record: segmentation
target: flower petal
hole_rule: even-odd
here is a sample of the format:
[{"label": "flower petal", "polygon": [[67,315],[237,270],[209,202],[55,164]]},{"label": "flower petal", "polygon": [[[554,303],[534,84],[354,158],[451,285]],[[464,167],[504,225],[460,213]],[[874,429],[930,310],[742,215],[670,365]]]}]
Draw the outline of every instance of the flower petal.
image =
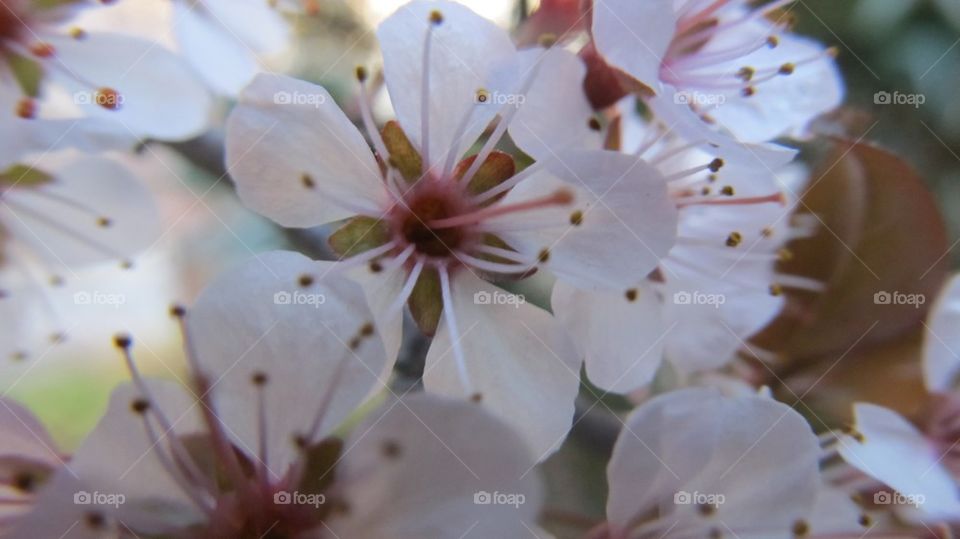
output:
[{"label": "flower petal", "polygon": [[346,444],[348,450],[336,474],[346,487],[345,496],[351,510],[347,516],[331,521],[330,526],[336,536],[363,538],[393,537],[399,539],[430,537],[456,537],[467,534],[483,537],[523,537],[535,526],[542,495],[536,474],[529,471],[530,454],[517,433],[475,404],[420,394],[389,401],[357,428]]},{"label": "flower petal", "polygon": [[[424,48],[427,36],[431,33],[429,88],[429,165],[441,170],[452,151],[455,162],[473,144],[500,108],[490,105],[478,106],[477,94],[481,89],[491,93],[508,94],[516,89],[514,59],[516,50],[508,34],[492,22],[481,17],[463,5],[452,2],[419,0],[405,4],[378,26],[377,34],[384,60],[384,75],[397,118],[407,135],[414,144],[423,149],[421,118]],[[441,14],[442,22],[430,29],[431,15],[435,10]]]},{"label": "flower petal", "polygon": [[[166,140],[186,140],[199,134],[209,125],[212,103],[211,97],[191,69],[174,54],[150,42],[126,36],[101,33],[91,33],[81,40],[63,36],[44,38],[57,49],[57,61],[67,67],[66,74],[57,74],[56,79],[61,85],[74,91],[75,99],[87,116],[115,121],[120,132],[128,131],[139,137]],[[96,96],[90,94],[102,88],[109,88],[119,93],[119,108],[111,110],[97,104]],[[79,82],[76,77],[82,78],[85,83]]]},{"label": "flower petal", "polygon": [[662,320],[660,299],[652,287],[641,286],[621,292],[590,292],[579,290],[563,282],[557,282],[554,286],[551,304],[555,315],[567,329],[584,356],[587,375],[591,382],[607,391],[625,393],[645,386],[651,382],[661,363],[665,338],[669,338],[670,331]]},{"label": "flower petal", "polygon": [[923,358],[924,378],[927,389],[932,392],[946,392],[955,386],[957,376],[960,371],[960,334],[956,330],[960,322],[960,276],[954,276],[946,284],[931,310],[924,340],[924,353]]},{"label": "flower petal", "polygon": [[[570,429],[574,410],[574,401],[579,387],[580,359],[559,325],[547,312],[526,303],[522,297],[510,294],[480,279],[468,271],[462,271],[454,276],[451,284],[452,304],[443,306],[455,313],[460,334],[456,345],[462,346],[472,390],[478,393],[484,406],[522,432],[531,449],[541,460],[558,447]],[[443,320],[427,354],[424,384],[428,391],[444,395],[466,398],[475,397],[461,384],[453,348],[454,342],[447,323]]]},{"label": "flower petal", "polygon": [[677,23],[673,0],[655,0],[640,2],[632,0],[604,0],[594,5],[592,31],[596,48],[604,57],[608,63],[621,69],[648,86],[654,86],[659,79],[660,66],[674,36]]},{"label": "flower petal", "polygon": [[[260,433],[258,414],[261,395],[266,411],[267,467],[279,478],[298,454],[295,437],[309,435],[319,408],[328,407],[315,437],[327,434],[358,406],[377,384],[386,361],[383,345],[377,333],[361,287],[344,278],[329,274],[337,263],[315,262],[295,252],[266,253],[215,280],[200,296],[187,315],[188,327],[202,372],[213,384],[212,392],[218,413],[241,446],[256,455]],[[253,381],[260,375],[265,377],[261,387]]]},{"label": "flower petal", "polygon": [[858,402],[854,407],[856,429],[862,436],[862,443],[852,436],[844,436],[839,446],[839,452],[846,462],[866,474],[884,483],[902,495],[924,501],[918,508],[931,515],[954,519],[960,516],[960,498],[955,480],[941,462],[943,454],[905,419],[895,412],[880,406]]},{"label": "flower petal", "polygon": [[634,285],[640,277],[647,275],[674,244],[676,234],[677,216],[675,205],[667,195],[665,180],[653,167],[633,156],[607,151],[567,151],[560,157],[535,164],[543,167],[512,189],[500,203],[508,204],[538,199],[564,191],[571,193],[574,199],[571,204],[508,214],[490,220],[488,224],[515,249],[541,260],[544,266],[574,286],[587,289],[610,289],[621,292]]},{"label": "flower petal", "polygon": [[542,61],[537,78],[531,88],[525,95],[509,128],[510,135],[521,149],[538,160],[550,158],[562,153],[562,149],[569,147],[580,149],[599,149],[603,142],[602,133],[590,127],[594,113],[580,85],[586,74],[586,67],[579,57],[559,47],[547,49],[536,48],[523,51],[520,55],[520,63],[525,66]]},{"label": "flower petal", "polygon": [[[763,397],[726,397],[712,389],[684,389],[664,394],[645,403],[628,418],[625,429],[616,443],[608,469],[610,489],[607,511],[610,523],[621,528],[635,518],[659,509],[664,526],[673,524],[695,536],[706,532],[722,521],[732,532],[766,530],[777,532],[790,529],[794,522],[812,509],[820,483],[818,468],[819,446],[816,438],[803,418],[786,405]],[[713,505],[710,511],[701,510],[704,503]]]},{"label": "flower petal", "polygon": [[378,165],[366,141],[323,87],[282,76],[261,74],[244,91],[237,106],[228,118],[226,139],[227,167],[236,184],[240,196],[248,206],[282,225],[292,227],[309,227],[349,217],[361,210],[377,217],[387,201]]}]

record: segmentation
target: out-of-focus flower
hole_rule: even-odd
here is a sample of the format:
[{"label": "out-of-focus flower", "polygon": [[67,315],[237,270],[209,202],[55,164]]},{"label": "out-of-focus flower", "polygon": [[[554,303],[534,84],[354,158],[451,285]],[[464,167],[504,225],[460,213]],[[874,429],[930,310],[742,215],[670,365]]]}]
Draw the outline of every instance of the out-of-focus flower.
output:
[{"label": "out-of-focus flower", "polygon": [[[132,358],[130,338],[119,336],[134,382],[117,389],[102,420],[65,466],[42,488],[30,513],[14,521],[13,537],[105,537],[122,530],[136,534],[196,538],[273,537],[391,537],[458,536],[471,531],[485,537],[518,537],[533,528],[540,503],[539,482],[528,471],[532,458],[519,436],[475,404],[425,395],[394,397],[372,412],[343,439],[336,431],[379,385],[378,374],[388,360],[361,287],[345,278],[323,275],[331,264],[313,262],[298,253],[267,253],[214,282],[188,311],[174,310],[185,322],[191,386],[142,378]],[[278,284],[289,296],[277,296]]]},{"label": "out-of-focus flower", "polygon": [[807,517],[813,514],[822,485],[818,468],[820,452],[819,442],[804,419],[787,405],[760,396],[726,397],[710,389],[686,389],[659,396],[640,407],[627,419],[607,469],[610,492],[607,504],[607,524],[593,534],[592,538],[773,537],[806,536],[820,532]]},{"label": "out-of-focus flower", "polygon": [[[527,95],[533,87],[578,93],[577,87],[553,82],[574,57],[560,49],[536,49],[518,53],[505,32],[461,5],[443,2],[415,2],[405,5],[378,28],[386,83],[399,122],[389,122],[380,133],[373,124],[365,88],[361,83],[362,115],[376,155],[323,88],[291,79],[261,74],[245,92],[227,124],[227,163],[244,202],[284,226],[307,227],[347,218],[330,243],[366,286],[392,359],[399,346],[404,303],[425,335],[436,335],[428,354],[424,382],[428,391],[476,399],[524,431],[534,449],[544,456],[557,447],[569,429],[578,385],[580,359],[558,323],[546,312],[488,282],[524,276],[543,268],[577,288],[621,290],[650,271],[673,244],[677,216],[660,173],[636,157],[605,151],[565,150],[566,144],[554,148],[563,158],[546,158],[518,173],[511,156],[493,149],[522,110],[546,105]],[[476,155],[461,158],[495,118],[499,121]],[[548,103],[563,103],[563,95]]]},{"label": "out-of-focus flower", "polygon": [[[960,398],[955,385],[960,360],[958,354],[957,325],[960,314],[960,277],[954,276],[945,287],[931,311],[926,327],[923,361],[926,387],[931,393],[919,420],[913,423],[891,409],[869,403],[858,403],[854,405],[855,423],[852,432],[843,436],[837,446],[838,452],[856,473],[848,473],[840,477],[840,486],[879,496],[879,505],[889,505],[905,517],[933,522],[960,522],[960,448],[956,445],[960,435]],[[865,485],[862,479],[864,475],[875,480]]]},{"label": "out-of-focus flower", "polygon": [[45,428],[31,412],[17,403],[7,398],[0,398],[0,533],[20,515],[30,508],[34,495],[42,485],[64,462],[65,457],[60,455],[56,445]]},{"label": "out-of-focus flower", "polygon": [[[46,297],[45,286],[58,285],[77,276],[83,266],[112,259],[129,268],[133,255],[156,241],[159,219],[152,196],[127,169],[109,158],[78,155],[69,151],[29,158],[30,164],[14,165],[0,173],[0,310],[5,321],[0,327],[0,339],[5,351],[17,359],[28,358],[26,327],[31,321],[30,313],[44,312],[42,327],[54,327],[50,336],[55,341],[63,338],[68,322],[57,319],[57,306]],[[80,292],[74,300],[79,303],[96,301],[91,293]]]},{"label": "out-of-focus flower", "polygon": [[90,3],[80,0],[49,2],[34,0],[9,0],[0,5],[0,69],[4,74],[0,89],[0,136],[5,142],[0,152],[0,166],[12,165],[26,152],[71,147],[87,150],[133,145],[141,138],[180,140],[199,134],[207,125],[211,102],[207,91],[188,67],[173,54],[146,41],[104,32],[86,32],[82,27],[71,27],[72,18]]},{"label": "out-of-focus flower", "polygon": [[720,127],[746,142],[765,142],[784,135],[803,136],[808,122],[840,105],[843,97],[843,85],[833,58],[834,50],[788,31],[792,20],[787,8],[794,0],[777,0],[753,8],[747,0],[659,0],[647,2],[628,0],[599,0],[594,2],[592,34],[596,48],[609,64],[620,69],[666,99],[658,113],[669,125],[682,108],[693,110],[702,118],[701,129]]}]

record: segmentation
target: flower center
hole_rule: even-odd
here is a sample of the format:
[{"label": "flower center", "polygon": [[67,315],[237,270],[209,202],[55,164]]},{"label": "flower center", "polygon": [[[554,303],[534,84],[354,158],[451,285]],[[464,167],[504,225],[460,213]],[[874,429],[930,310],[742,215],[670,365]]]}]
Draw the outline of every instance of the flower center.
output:
[{"label": "flower center", "polygon": [[[470,231],[468,226],[436,227],[430,224],[435,221],[452,218],[469,211],[470,207],[458,191],[429,180],[424,185],[416,187],[414,192],[407,198],[407,206],[400,208],[395,219],[396,227],[402,242],[415,247],[417,253],[432,258],[447,258],[472,240],[474,235]],[[452,187],[458,187],[455,182],[450,181]]]}]

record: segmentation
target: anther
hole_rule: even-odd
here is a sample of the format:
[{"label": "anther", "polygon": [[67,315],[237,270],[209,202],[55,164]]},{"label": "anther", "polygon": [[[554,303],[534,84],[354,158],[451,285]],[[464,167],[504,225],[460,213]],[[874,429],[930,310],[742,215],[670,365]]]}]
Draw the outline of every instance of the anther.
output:
[{"label": "anther", "polygon": [[557,35],[553,33],[544,33],[539,36],[538,41],[539,45],[545,48],[551,48],[557,43],[558,39]]},{"label": "anther", "polygon": [[591,117],[588,121],[588,126],[591,130],[595,131],[599,131],[603,128],[600,122],[597,118],[593,117]]},{"label": "anther", "polygon": [[169,311],[171,316],[175,318],[182,319],[186,314],[186,309],[181,305],[172,305]]},{"label": "anther", "polygon": [[549,260],[550,256],[550,252],[549,249],[545,248],[538,253],[538,255],[537,259],[539,263],[545,263]]},{"label": "anther", "polygon": [[150,408],[150,404],[148,400],[143,398],[139,398],[131,401],[131,408],[136,414],[141,415],[145,414],[148,409]]},{"label": "anther", "polygon": [[399,457],[402,453],[402,448],[400,444],[395,440],[385,440],[382,445],[381,449],[384,456],[391,459],[395,459]]},{"label": "anther", "polygon": [[268,381],[268,375],[261,371],[255,371],[251,376],[251,381],[255,386],[260,387],[264,386]]},{"label": "anther", "polygon": [[778,73],[782,75],[788,75],[793,74],[796,68],[795,64],[791,63],[785,63],[779,67]]},{"label": "anther", "polygon": [[132,344],[132,339],[129,335],[125,334],[119,334],[114,337],[114,343],[116,347],[123,349],[129,349]]},{"label": "anther", "polygon": [[638,289],[634,288],[626,290],[625,295],[626,299],[630,302],[633,302],[637,300],[639,293]]},{"label": "anther", "polygon": [[718,172],[724,165],[724,161],[720,158],[715,158],[708,166],[709,170],[714,173]]},{"label": "anther", "polygon": [[735,195],[735,191],[733,187],[729,185],[725,185],[727,186],[722,187],[720,191],[722,195],[729,196],[733,196]]},{"label": "anther", "polygon": [[735,231],[730,233],[727,238],[725,243],[729,247],[736,247],[740,245],[743,239],[740,233]]},{"label": "anther", "polygon": [[298,283],[301,287],[305,288],[311,286],[314,282],[314,277],[308,274],[302,274],[298,279]]},{"label": "anther", "polygon": [[797,520],[793,525],[792,530],[794,537],[801,537],[805,536],[809,533],[810,529],[809,525],[806,521],[802,520]]},{"label": "anther", "polygon": [[357,80],[362,83],[366,81],[368,74],[366,68],[362,66],[357,66],[355,72]]},{"label": "anther", "polygon": [[570,221],[571,225],[578,226],[582,225],[583,219],[583,212],[579,210],[572,212],[570,216]]},{"label": "anther", "polygon": [[313,189],[316,184],[312,177],[306,173],[301,174],[301,182],[303,186],[309,189]]},{"label": "anther", "polygon": [[33,119],[36,115],[36,102],[30,98],[22,98],[17,103],[16,109],[15,109],[17,116],[23,119]]},{"label": "anther", "polygon": [[429,19],[430,22],[435,25],[439,25],[443,23],[444,19],[442,13],[438,10],[434,10],[430,12]]}]

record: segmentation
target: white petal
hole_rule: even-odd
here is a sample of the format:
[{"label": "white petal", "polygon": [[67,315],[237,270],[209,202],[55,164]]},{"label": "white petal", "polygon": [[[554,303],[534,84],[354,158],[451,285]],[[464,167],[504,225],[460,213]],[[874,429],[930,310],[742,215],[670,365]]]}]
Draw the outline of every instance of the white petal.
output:
[{"label": "white petal", "polygon": [[[57,60],[65,66],[66,74],[58,73],[56,77],[59,83],[75,92],[76,101],[87,116],[103,118],[116,122],[126,130],[139,137],[167,140],[184,140],[198,135],[209,125],[212,101],[210,96],[191,69],[174,54],[152,43],[127,36],[93,33],[81,40],[65,37],[52,37],[47,40],[57,49]],[[90,93],[104,87],[116,90],[122,100],[118,110],[108,110],[96,104],[96,98]],[[74,76],[80,77],[94,88],[79,82]]]},{"label": "white petal", "polygon": [[[627,420],[627,426],[616,443],[608,469],[610,492],[607,509],[609,521],[615,526],[623,527],[633,518],[658,508],[666,525],[676,522],[678,530],[701,529],[704,533],[721,521],[736,533],[738,529],[778,531],[789,527],[812,508],[820,481],[818,470],[819,445],[805,420],[786,405],[763,397],[725,397],[713,389],[688,389],[676,391],[657,397],[638,408]],[[696,494],[714,496],[712,503],[720,503],[712,515],[702,513],[692,497]],[[683,492],[691,496],[685,501]]]},{"label": "white petal", "polygon": [[[651,271],[672,246],[675,240],[677,219],[675,204],[667,196],[664,178],[651,166],[633,156],[607,151],[566,151],[561,157],[536,164],[544,167],[511,190],[501,203],[506,204],[527,201],[551,195],[560,190],[571,192],[575,198],[572,204],[513,213],[489,220],[490,226],[503,231],[501,237],[518,250],[536,257],[546,248],[550,255],[543,265],[562,279],[580,288],[626,290]],[[582,224],[571,223],[575,211],[582,212]]]},{"label": "white petal", "polygon": [[[711,67],[711,71],[733,72],[745,65],[778,67],[783,64],[799,62],[792,74],[756,84],[756,93],[748,98],[737,92],[729,92],[723,104],[709,111],[711,117],[740,140],[749,143],[762,143],[784,135],[805,136],[808,124],[818,116],[834,109],[842,103],[844,95],[842,79],[837,66],[832,57],[825,54],[825,47],[811,39],[789,34],[782,34],[777,48],[764,47],[738,61]],[[800,61],[819,55],[819,59],[805,63]]]},{"label": "white petal", "polygon": [[[294,439],[309,434],[318,410],[330,400],[317,436],[326,435],[360,404],[375,386],[386,361],[383,344],[375,333],[362,339],[353,350],[350,344],[373,319],[360,286],[344,278],[328,274],[337,264],[316,262],[294,252],[265,253],[220,277],[204,291],[186,317],[201,368],[214,385],[212,390],[218,413],[243,449],[256,456],[260,431],[258,423],[259,395],[264,397],[267,421],[267,467],[279,478],[298,454]],[[258,388],[251,379],[260,372],[268,377],[264,387]],[[300,280],[305,277],[311,281],[306,285]]]},{"label": "white petal", "polygon": [[661,317],[661,301],[652,287],[640,286],[630,291],[636,293],[635,299],[629,300],[626,296],[627,292],[584,292],[560,281],[554,285],[551,303],[554,314],[565,326],[584,357],[587,375],[591,382],[604,390],[625,393],[648,385],[661,364],[664,342],[671,334]]},{"label": "white petal", "polygon": [[[478,278],[465,269],[452,278],[452,305],[444,306],[455,313],[460,334],[458,343],[463,349],[469,378],[475,392],[481,393],[482,405],[521,431],[537,458],[543,459],[560,445],[570,428],[574,412],[574,401],[579,387],[580,359],[558,323],[546,312]],[[428,391],[456,397],[471,397],[470,391],[464,388],[459,379],[452,338],[446,323],[442,321],[427,356],[424,383]],[[489,297],[492,301],[484,302],[483,297]]]},{"label": "white petal", "polygon": [[31,462],[52,467],[57,466],[63,462],[57,452],[57,446],[41,422],[28,409],[8,398],[0,398],[0,459],[11,458],[25,459]]},{"label": "white petal", "polygon": [[13,188],[4,193],[6,203],[0,205],[0,219],[15,240],[29,246],[32,252],[47,264],[53,273],[70,273],[79,265],[113,259],[119,260],[131,257],[139,251],[152,245],[160,235],[158,211],[151,195],[133,174],[119,163],[107,158],[78,156],[72,154],[44,155],[33,167],[53,177],[53,181],[35,187]]},{"label": "white petal", "polygon": [[348,276],[360,284],[364,292],[373,315],[378,332],[384,343],[387,360],[380,378],[384,385],[389,383],[394,364],[398,356],[403,338],[403,325],[405,305],[401,305],[394,312],[389,311],[401,293],[409,272],[403,265],[393,268],[385,267],[379,272],[372,272],[367,265],[349,272]]},{"label": "white petal", "polygon": [[604,138],[601,133],[589,127],[590,120],[594,117],[594,113],[582,89],[581,85],[586,73],[586,67],[578,56],[558,47],[546,50],[538,48],[523,51],[520,56],[522,65],[531,65],[537,61],[543,62],[535,82],[525,96],[509,128],[510,135],[521,149],[538,160],[562,155],[563,148],[600,149]]},{"label": "white petal", "polygon": [[248,206],[287,227],[309,227],[349,217],[357,213],[356,206],[376,216],[387,200],[377,163],[366,141],[323,87],[281,76],[261,74],[243,92],[239,104],[228,118],[226,142],[226,164],[241,197]]},{"label": "white petal", "polygon": [[741,144],[729,132],[718,130],[716,125],[707,123],[699,116],[679,97],[675,88],[664,85],[658,95],[645,101],[660,122],[670,130],[688,141],[700,143],[712,154],[719,156],[726,161],[741,163],[747,166],[762,167],[766,170],[773,170],[792,161],[797,154],[796,150],[773,144]]},{"label": "white petal", "polygon": [[402,6],[378,27],[377,34],[384,60],[384,75],[397,118],[410,140],[419,147],[423,148],[421,127],[423,52],[428,33],[430,13],[435,10],[442,14],[443,22],[433,28],[430,54],[429,91],[429,165],[442,168],[450,151],[454,152],[454,159],[458,159],[476,140],[500,108],[492,105],[478,106],[477,91],[483,89],[492,94],[508,95],[516,90],[514,66],[516,50],[506,31],[462,5],[443,1],[413,1]]},{"label": "white petal", "polygon": [[235,95],[252,80],[259,67],[256,55],[229,30],[223,27],[219,21],[205,11],[202,2],[192,6],[184,2],[174,2],[174,26],[184,57],[212,89],[221,94],[228,95]]},{"label": "white petal", "polygon": [[859,403],[854,406],[856,430],[863,435],[863,444],[850,436],[843,437],[839,447],[840,455],[851,465],[868,475],[877,479],[903,495],[925,501],[919,508],[928,514],[954,518],[960,517],[960,499],[956,483],[942,463],[943,454],[906,420],[895,412],[883,407],[865,403]]},{"label": "white petal", "polygon": [[203,0],[203,4],[210,17],[239,40],[252,51],[259,53],[277,53],[284,49],[289,43],[291,31],[286,21],[269,2],[263,2],[259,0]]},{"label": "white petal", "polygon": [[649,86],[654,86],[659,79],[660,66],[675,33],[677,18],[674,9],[674,0],[658,0],[639,2],[632,0],[604,0],[594,5],[592,27],[595,45],[608,63],[619,68]]},{"label": "white petal", "polygon": [[[123,495],[126,499],[119,507],[101,506],[88,506],[110,512],[139,530],[162,530],[173,522],[194,523],[201,521],[204,515],[191,501],[165,469],[158,451],[168,451],[165,443],[155,444],[148,435],[143,417],[131,408],[132,401],[144,397],[131,383],[117,388],[112,395],[106,412],[98,424],[76,451],[69,463],[67,473],[81,483],[86,492]],[[162,411],[173,426],[177,437],[203,432],[200,405],[195,397],[177,383],[166,381],[148,381],[148,387],[152,397],[151,407]],[[171,436],[151,417],[154,431],[161,435]],[[60,492],[61,496],[73,497],[74,492]]]},{"label": "white petal", "polygon": [[[520,437],[501,421],[486,413],[476,404],[449,400],[423,394],[390,401],[361,424],[347,441],[345,456],[336,474],[346,487],[345,494],[351,508],[349,515],[329,523],[338,537],[417,539],[424,537],[526,537],[534,527],[542,498],[536,473],[529,470],[530,456]],[[486,492],[499,503],[483,503]],[[394,449],[395,456],[387,456],[384,449],[388,445]],[[506,501],[518,502],[510,506]]]},{"label": "white petal", "polygon": [[932,392],[946,392],[954,386],[960,366],[960,334],[957,330],[960,325],[960,276],[955,275],[949,281],[932,307],[926,329],[923,360],[924,378],[927,389]]}]

